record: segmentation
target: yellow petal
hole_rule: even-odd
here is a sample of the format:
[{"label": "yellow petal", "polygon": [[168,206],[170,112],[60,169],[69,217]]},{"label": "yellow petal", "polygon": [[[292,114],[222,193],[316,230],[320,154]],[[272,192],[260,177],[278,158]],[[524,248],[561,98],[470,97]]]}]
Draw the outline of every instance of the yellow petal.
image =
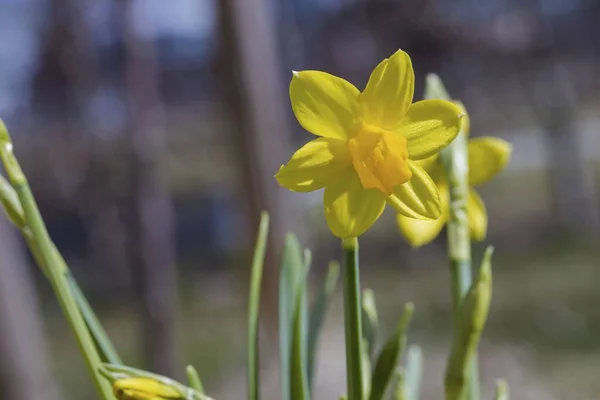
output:
[{"label": "yellow petal", "polygon": [[321,188],[341,175],[351,164],[347,147],[347,142],[343,140],[323,138],[319,138],[308,143],[297,151],[294,154],[288,163],[280,168],[275,177],[281,186],[293,191],[300,192],[310,192]]},{"label": "yellow petal", "polygon": [[330,228],[333,234],[341,238],[357,237],[369,229],[372,225],[379,217],[383,211],[385,206],[385,201],[382,193],[375,189],[365,190],[362,185],[359,178],[353,169],[325,187],[324,198],[325,217]]},{"label": "yellow petal", "polygon": [[449,193],[446,185],[438,185],[440,195],[441,207],[441,214],[439,218],[434,220],[426,220],[409,218],[399,214],[397,216],[397,225],[402,235],[409,244],[413,247],[420,247],[433,241],[439,234],[448,220],[449,210]]},{"label": "yellow petal", "polygon": [[388,196],[388,202],[398,213],[410,218],[421,219],[437,219],[441,214],[441,207],[438,189],[431,178],[416,162],[409,160],[408,163],[412,176],[409,182],[400,185],[395,188],[392,195]]},{"label": "yellow petal", "polygon": [[471,185],[478,185],[486,182],[490,180],[502,170],[507,164],[510,158],[511,152],[511,144],[499,138],[489,137],[479,137],[468,141],[469,173],[469,181]]},{"label": "yellow petal", "polygon": [[360,100],[364,123],[370,125],[377,126],[386,130],[394,130],[401,122],[404,115],[412,102],[414,90],[414,74],[410,58],[407,53],[399,50],[388,59],[383,60],[373,71],[365,89],[360,96]]},{"label": "yellow petal", "polygon": [[459,106],[452,102],[443,100],[432,99],[417,102],[411,105],[401,125],[394,131],[403,136],[407,139],[408,144],[409,158],[417,160],[427,158],[438,152],[452,142],[459,132],[461,127],[460,119],[463,114]]},{"label": "yellow petal", "polygon": [[487,230],[487,212],[483,201],[477,192],[473,189],[470,189],[467,204],[467,211],[471,238],[476,241],[480,241],[486,238]]},{"label": "yellow petal", "polygon": [[341,78],[319,71],[302,71],[293,73],[289,91],[293,111],[300,124],[308,131],[316,135],[330,138],[347,139],[356,133],[359,128],[359,107],[358,98],[360,93],[356,87]]}]

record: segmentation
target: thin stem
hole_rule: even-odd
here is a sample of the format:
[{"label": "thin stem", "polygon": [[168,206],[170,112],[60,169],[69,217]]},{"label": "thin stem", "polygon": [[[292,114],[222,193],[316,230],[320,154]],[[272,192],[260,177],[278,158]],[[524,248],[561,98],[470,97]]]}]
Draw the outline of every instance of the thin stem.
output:
[{"label": "thin stem", "polygon": [[[455,336],[460,330],[460,312],[462,303],[473,281],[471,262],[471,247],[467,209],[467,202],[469,190],[468,176],[469,172],[467,144],[467,138],[465,132],[460,132],[454,141],[440,153],[440,159],[445,169],[450,191],[450,214],[447,226],[448,238],[448,253],[450,264],[452,291],[454,328]],[[450,96],[444,87],[440,79],[435,75],[431,74],[427,77],[426,98],[438,98],[450,100]],[[479,386],[477,353],[473,357],[469,379],[469,385],[468,400],[479,400]]]},{"label": "thin stem", "polygon": [[[450,191],[450,215],[447,227],[448,237],[448,252],[450,264],[452,287],[454,331],[459,333],[460,327],[460,312],[463,301],[473,281],[471,261],[471,247],[467,209],[467,202],[469,189],[468,182],[468,160],[466,135],[461,132],[452,144],[441,153],[448,179]],[[472,400],[478,400],[480,391],[479,384],[477,355],[475,352],[472,357],[471,368],[469,379],[469,389],[467,399]]]},{"label": "thin stem", "polygon": [[361,298],[358,253],[358,242],[357,238],[343,239],[344,259],[343,284],[344,288],[345,332],[347,375],[347,380],[348,400],[363,400],[363,378],[361,365],[362,355],[361,347],[362,343]]},{"label": "thin stem", "polygon": [[112,391],[107,381],[100,375],[99,371],[101,360],[89,331],[78,307],[64,272],[64,268],[51,241],[27,182],[23,179],[20,183],[13,184],[22,204],[27,224],[31,231],[33,240],[36,244],[37,256],[42,263],[65,316],[76,337],[80,349],[84,356],[87,368],[92,376],[97,390],[104,400],[113,400]]}]

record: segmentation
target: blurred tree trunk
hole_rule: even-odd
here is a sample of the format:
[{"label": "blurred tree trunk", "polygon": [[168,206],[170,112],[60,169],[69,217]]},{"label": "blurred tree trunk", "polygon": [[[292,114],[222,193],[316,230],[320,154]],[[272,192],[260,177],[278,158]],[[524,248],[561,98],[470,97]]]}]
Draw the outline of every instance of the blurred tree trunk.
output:
[{"label": "blurred tree trunk", "polygon": [[547,59],[536,78],[534,90],[534,102],[537,106],[537,115],[545,132],[549,172],[549,181],[559,228],[566,234],[579,234],[592,233],[598,230],[599,221],[598,210],[596,206],[595,190],[593,176],[580,148],[578,128],[576,121],[576,115],[579,103],[578,94],[574,84],[571,72],[554,60]]},{"label": "blurred tree trunk", "polygon": [[0,275],[0,398],[11,399],[33,399],[56,400],[60,399],[58,388],[53,380],[47,357],[35,290],[28,274],[29,269],[25,258],[25,254],[19,246],[14,229],[8,223],[2,214],[0,218]]},{"label": "blurred tree trunk", "polygon": [[262,310],[272,329],[277,307],[277,282],[278,273],[276,256],[281,251],[287,224],[285,211],[281,201],[282,191],[273,177],[282,162],[286,161],[286,142],[290,136],[289,128],[286,118],[289,112],[285,95],[286,91],[280,78],[280,63],[274,34],[276,30],[269,14],[268,5],[264,0],[220,0],[221,50],[219,68],[225,88],[225,100],[234,119],[234,141],[238,158],[241,162],[241,196],[248,218],[250,243],[255,239],[261,210],[268,210],[271,217],[271,226],[264,273]]},{"label": "blurred tree trunk", "polygon": [[176,300],[177,294],[174,250],[172,205],[165,181],[163,164],[165,157],[165,131],[164,110],[160,99],[156,59],[152,42],[137,35],[134,22],[134,0],[120,1],[126,59],[125,75],[130,114],[132,191],[134,218],[131,247],[134,270],[134,279],[137,283],[141,301],[142,331],[144,335],[144,349],[152,370],[165,375],[174,376],[178,366],[176,343]]}]

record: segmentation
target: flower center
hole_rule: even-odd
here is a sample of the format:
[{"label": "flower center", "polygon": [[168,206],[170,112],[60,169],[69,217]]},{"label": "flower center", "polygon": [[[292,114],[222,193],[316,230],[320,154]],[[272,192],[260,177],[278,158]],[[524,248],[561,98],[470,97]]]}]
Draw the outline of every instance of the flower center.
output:
[{"label": "flower center", "polygon": [[354,168],[359,176],[362,186],[366,189],[377,189],[388,195],[392,193],[394,187],[407,182],[411,177],[412,173],[408,167],[408,157],[407,142],[405,137],[367,125],[355,136],[348,141],[348,146]]}]

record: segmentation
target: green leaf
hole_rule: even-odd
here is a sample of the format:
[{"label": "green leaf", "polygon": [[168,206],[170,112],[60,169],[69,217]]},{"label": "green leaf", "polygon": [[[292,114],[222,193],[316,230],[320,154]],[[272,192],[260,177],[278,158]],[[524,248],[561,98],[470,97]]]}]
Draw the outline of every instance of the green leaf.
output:
[{"label": "green leaf", "polygon": [[188,365],[186,368],[186,373],[190,387],[202,394],[205,394],[204,388],[200,378],[197,371],[192,365]]},{"label": "green leaf", "polygon": [[332,260],[329,264],[327,274],[324,280],[322,280],[317,297],[310,311],[310,319],[307,350],[307,373],[309,381],[309,387],[312,387],[314,375],[314,369],[318,339],[323,323],[325,314],[330,304],[336,289],[340,275],[340,263]]},{"label": "green leaf", "polygon": [[408,326],[414,310],[414,305],[408,302],[405,306],[396,331],[388,341],[379,355],[376,364],[371,384],[371,392],[368,400],[382,400],[389,384],[397,367],[401,355],[406,345],[406,338]]},{"label": "green leaf", "polygon": [[306,400],[310,399],[307,372],[307,354],[306,350],[307,340],[307,295],[306,291],[308,274],[310,268],[311,252],[305,249],[304,266],[301,277],[297,283],[297,288],[295,292],[296,301],[295,305],[293,330],[291,368],[290,366],[291,374],[290,378],[291,386],[292,400]]},{"label": "green leaf", "polygon": [[509,388],[508,384],[505,380],[501,379],[496,382],[495,400],[509,400]]},{"label": "green leaf", "polygon": [[410,345],[407,350],[405,377],[406,387],[406,400],[419,400],[420,396],[420,392],[423,370],[423,360],[422,351],[420,347],[416,345]]},{"label": "green leaf", "polygon": [[368,349],[367,344],[365,339],[361,342],[363,343],[361,348],[362,352],[362,360],[361,364],[362,374],[362,382],[363,386],[362,397],[363,399],[367,399],[369,397],[371,381],[372,376],[371,375],[371,359],[367,349]]},{"label": "green leaf", "polygon": [[366,340],[366,350],[370,359],[372,358],[375,350],[378,328],[379,330],[378,321],[378,317],[374,294],[371,289],[363,289],[362,306],[362,324],[363,336]]},{"label": "green leaf", "polygon": [[290,233],[286,235],[279,274],[279,296],[278,300],[279,314],[279,346],[280,368],[280,383],[282,394],[282,400],[291,400],[292,392],[290,379],[291,375],[292,346],[294,327],[294,318],[297,300],[296,295],[299,284],[304,278],[303,271],[304,263],[302,251],[296,236]]},{"label": "green leaf", "polygon": [[259,360],[258,347],[259,313],[261,287],[269,224],[269,213],[262,211],[261,216],[257,240],[252,263],[251,282],[249,297],[248,332],[248,400],[258,400],[260,396]]},{"label": "green leaf", "polygon": [[70,271],[66,270],[65,274],[69,285],[76,303],[93,338],[102,361],[114,364],[123,364],[112,342],[101,324]]},{"label": "green leaf", "polygon": [[401,370],[396,370],[395,374],[396,382],[394,387],[393,400],[408,400],[406,382],[405,377],[405,373]]}]

